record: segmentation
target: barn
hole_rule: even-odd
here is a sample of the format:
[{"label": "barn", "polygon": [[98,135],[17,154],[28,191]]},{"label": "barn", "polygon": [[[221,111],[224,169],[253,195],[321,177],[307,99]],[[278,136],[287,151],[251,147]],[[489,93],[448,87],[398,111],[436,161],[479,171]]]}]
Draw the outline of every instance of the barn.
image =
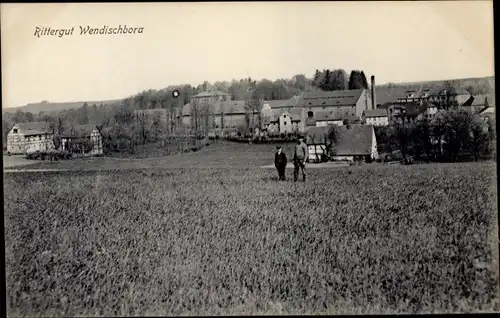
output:
[{"label": "barn", "polygon": [[46,151],[54,149],[53,137],[54,137],[53,125],[47,122],[31,122],[29,123],[16,123],[9,132],[7,136],[7,152],[10,154],[23,154],[32,153],[38,151]]},{"label": "barn", "polygon": [[332,149],[332,159],[337,160],[342,160],[353,161],[358,158],[365,158],[370,157],[370,159],[375,160],[379,158],[377,147],[377,143],[374,129],[372,125],[352,124],[353,125],[341,126],[336,126],[336,141]]},{"label": "barn", "polygon": [[[353,161],[356,159],[364,159],[369,157],[373,160],[378,159],[377,143],[373,125],[352,124],[343,126],[332,125],[324,126],[313,126],[307,127],[305,132],[306,138],[306,142],[309,152],[309,160],[313,162],[320,162],[323,154],[327,153],[332,160]],[[334,129],[333,139],[330,141],[329,136],[331,129]]]},{"label": "barn", "polygon": [[61,143],[61,149],[72,152],[90,155],[99,155],[103,154],[103,137],[101,132],[96,125],[78,125],[73,127],[68,131],[60,135]]}]

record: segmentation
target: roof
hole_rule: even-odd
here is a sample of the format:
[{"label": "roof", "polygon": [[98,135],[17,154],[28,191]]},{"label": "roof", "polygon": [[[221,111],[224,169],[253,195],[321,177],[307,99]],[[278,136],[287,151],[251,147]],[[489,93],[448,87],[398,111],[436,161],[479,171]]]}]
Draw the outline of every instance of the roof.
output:
[{"label": "roof", "polygon": [[486,95],[477,95],[472,97],[473,99],[471,106],[487,106],[494,107],[495,105],[495,95],[493,94],[490,94]]},{"label": "roof", "polygon": [[349,126],[336,126],[335,131],[337,139],[334,149],[334,153],[337,155],[367,155],[371,154],[371,149],[374,135],[374,131],[373,126],[369,125],[361,125],[353,124]]},{"label": "roof", "polygon": [[89,124],[85,125],[77,125],[69,129],[70,130],[65,132],[60,136],[65,137],[78,137],[78,138],[90,136],[93,130],[98,128],[97,127],[97,126],[92,124]]},{"label": "roof", "polygon": [[19,130],[19,133],[26,135],[34,135],[52,133],[53,131],[53,127],[50,123],[46,122],[31,122],[27,123],[18,123],[16,124]]},{"label": "roof", "polygon": [[270,100],[268,101],[264,101],[264,104],[270,104],[268,105],[272,108],[279,108],[283,106],[288,100]]},{"label": "roof", "polygon": [[408,88],[400,87],[394,87],[388,88],[382,87],[384,88],[377,88],[375,89],[375,93],[376,101],[377,105],[382,105],[390,103],[394,103],[396,102],[398,98],[406,97],[406,93],[409,89]]},{"label": "roof", "polygon": [[405,87],[380,87],[375,89],[377,105],[383,105],[387,104],[394,103],[400,98],[407,98],[408,93],[414,93],[414,96],[411,98],[418,98],[423,97],[424,92],[428,96],[436,94],[435,85],[433,86],[426,84],[418,84]]},{"label": "roof", "polygon": [[300,101],[297,105],[303,107],[326,106],[348,106],[355,105],[359,99],[364,90],[362,89],[355,90],[329,91],[316,92],[312,92],[304,93]]},{"label": "roof", "polygon": [[301,100],[301,96],[293,96],[293,97],[287,100],[283,103],[282,103],[281,107],[295,107],[300,104]]},{"label": "roof", "polygon": [[230,95],[229,94],[219,91],[212,91],[208,92],[202,92],[194,96],[195,98],[198,97],[206,97],[219,96],[223,95],[224,96]]},{"label": "roof", "polygon": [[364,113],[365,117],[369,118],[378,117],[388,117],[387,110],[383,108],[379,108],[377,109],[368,109],[364,111]]},{"label": "roof", "polygon": [[460,87],[456,87],[453,86],[446,88],[443,88],[440,90],[431,94],[432,95],[444,95],[448,94],[452,96],[457,95],[471,95],[468,91]]}]

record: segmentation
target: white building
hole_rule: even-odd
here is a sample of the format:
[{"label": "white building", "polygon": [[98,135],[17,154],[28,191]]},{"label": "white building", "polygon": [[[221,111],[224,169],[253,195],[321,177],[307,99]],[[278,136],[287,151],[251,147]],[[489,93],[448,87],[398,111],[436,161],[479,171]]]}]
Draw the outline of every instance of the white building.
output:
[{"label": "white building", "polygon": [[387,109],[368,109],[363,112],[363,116],[365,124],[369,125],[378,126],[385,126],[389,125],[389,119]]},{"label": "white building", "polygon": [[38,151],[46,151],[54,149],[53,139],[54,135],[53,127],[50,123],[44,122],[31,122],[29,123],[16,123],[7,135],[7,152],[11,154],[23,154],[32,153]]}]

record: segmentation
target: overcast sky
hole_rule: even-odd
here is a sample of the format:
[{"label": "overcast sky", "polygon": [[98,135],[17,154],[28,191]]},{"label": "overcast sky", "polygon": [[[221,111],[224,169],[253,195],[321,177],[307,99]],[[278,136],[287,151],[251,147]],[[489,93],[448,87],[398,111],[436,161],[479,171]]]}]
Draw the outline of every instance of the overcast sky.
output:
[{"label": "overcast sky", "polygon": [[[275,79],[301,73],[312,76],[315,69],[342,68],[349,72],[353,69],[363,69],[367,77],[375,74],[377,83],[397,82],[490,76],[494,75],[493,22],[492,1],[428,1],[422,2],[326,2],[226,3],[62,4],[1,4],[2,95],[4,108],[45,100],[53,102],[115,99],[129,96],[145,89],[159,89],[170,85],[183,84],[197,85],[206,80],[210,81],[239,79],[245,77]],[[120,26],[143,27],[143,34],[121,35],[80,35],[80,25],[94,28]],[[75,27],[72,36],[34,36],[36,26],[58,29]]]}]

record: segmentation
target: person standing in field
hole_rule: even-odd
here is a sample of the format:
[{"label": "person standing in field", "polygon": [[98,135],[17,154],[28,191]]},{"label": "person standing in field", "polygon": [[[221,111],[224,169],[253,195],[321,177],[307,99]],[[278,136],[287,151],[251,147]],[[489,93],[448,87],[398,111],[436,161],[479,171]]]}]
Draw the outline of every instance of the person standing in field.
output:
[{"label": "person standing in field", "polygon": [[299,137],[297,141],[297,144],[295,148],[294,157],[294,181],[297,181],[298,177],[299,169],[301,170],[304,183],[306,181],[306,177],[305,162],[307,161],[308,157],[308,150],[307,145],[303,142],[303,138]]},{"label": "person standing in field", "polygon": [[279,176],[279,180],[286,180],[285,174],[287,162],[287,159],[285,154],[282,150],[282,146],[277,146],[277,150],[275,156],[275,166],[278,172]]}]

